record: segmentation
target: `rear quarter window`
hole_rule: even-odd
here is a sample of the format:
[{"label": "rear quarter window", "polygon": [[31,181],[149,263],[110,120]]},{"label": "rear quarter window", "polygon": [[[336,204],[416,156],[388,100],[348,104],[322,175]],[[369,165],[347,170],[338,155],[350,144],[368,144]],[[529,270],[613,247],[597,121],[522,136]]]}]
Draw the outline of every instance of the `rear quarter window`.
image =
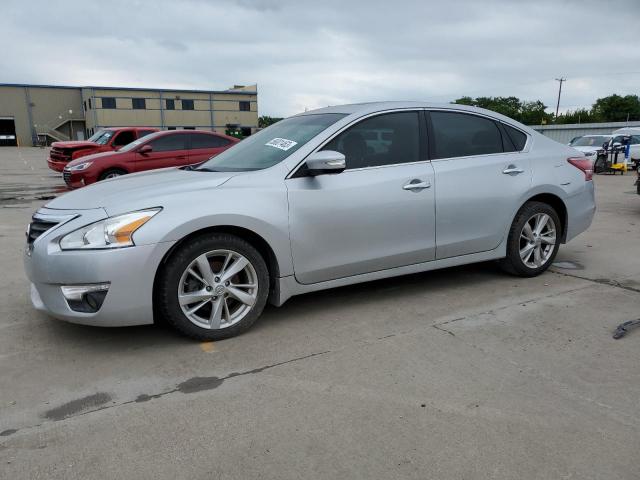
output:
[{"label": "rear quarter window", "polygon": [[527,136],[522,132],[506,124],[502,124],[505,130],[512,142],[515,147],[516,151],[520,151],[524,149],[527,140]]}]

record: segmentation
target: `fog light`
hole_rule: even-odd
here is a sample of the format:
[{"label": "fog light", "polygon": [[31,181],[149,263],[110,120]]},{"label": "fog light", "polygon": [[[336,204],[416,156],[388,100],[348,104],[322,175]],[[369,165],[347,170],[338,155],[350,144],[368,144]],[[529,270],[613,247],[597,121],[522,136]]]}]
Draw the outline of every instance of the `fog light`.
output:
[{"label": "fog light", "polygon": [[61,286],[62,292],[70,309],[77,312],[88,313],[96,313],[101,307],[107,294],[110,284],[108,283],[102,283],[100,284],[78,285]]}]

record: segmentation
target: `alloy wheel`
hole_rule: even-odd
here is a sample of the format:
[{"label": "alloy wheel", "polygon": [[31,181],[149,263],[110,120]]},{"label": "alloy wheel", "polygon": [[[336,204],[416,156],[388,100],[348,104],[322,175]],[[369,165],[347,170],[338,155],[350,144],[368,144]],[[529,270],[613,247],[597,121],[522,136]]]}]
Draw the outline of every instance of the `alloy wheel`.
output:
[{"label": "alloy wheel", "polygon": [[196,326],[207,329],[221,329],[229,327],[239,322],[250,312],[258,297],[258,277],[255,269],[249,260],[241,254],[230,250],[222,249],[204,253],[191,262],[182,274],[178,286],[178,301],[184,315]]},{"label": "alloy wheel", "polygon": [[519,251],[521,260],[525,266],[532,269],[536,269],[541,267],[547,263],[553,254],[556,241],[556,228],[555,223],[551,216],[545,213],[536,213],[527,220],[524,225],[520,235]]}]

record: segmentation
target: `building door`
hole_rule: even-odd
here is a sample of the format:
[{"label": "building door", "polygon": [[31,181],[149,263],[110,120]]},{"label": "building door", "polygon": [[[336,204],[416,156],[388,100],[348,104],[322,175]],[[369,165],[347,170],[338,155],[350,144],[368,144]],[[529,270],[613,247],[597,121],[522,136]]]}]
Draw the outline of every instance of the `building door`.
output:
[{"label": "building door", "polygon": [[0,146],[17,146],[17,139],[15,127],[15,122],[13,117],[0,117]]}]

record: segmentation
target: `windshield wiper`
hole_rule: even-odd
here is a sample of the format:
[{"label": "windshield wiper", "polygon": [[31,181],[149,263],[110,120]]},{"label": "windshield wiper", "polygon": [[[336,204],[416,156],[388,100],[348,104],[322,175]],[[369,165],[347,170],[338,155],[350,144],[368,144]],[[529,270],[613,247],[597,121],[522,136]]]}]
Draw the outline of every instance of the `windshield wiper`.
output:
[{"label": "windshield wiper", "polygon": [[217,170],[211,168],[205,167],[202,167],[198,168],[190,168],[190,170],[198,171],[215,172],[219,172],[221,171]]}]

